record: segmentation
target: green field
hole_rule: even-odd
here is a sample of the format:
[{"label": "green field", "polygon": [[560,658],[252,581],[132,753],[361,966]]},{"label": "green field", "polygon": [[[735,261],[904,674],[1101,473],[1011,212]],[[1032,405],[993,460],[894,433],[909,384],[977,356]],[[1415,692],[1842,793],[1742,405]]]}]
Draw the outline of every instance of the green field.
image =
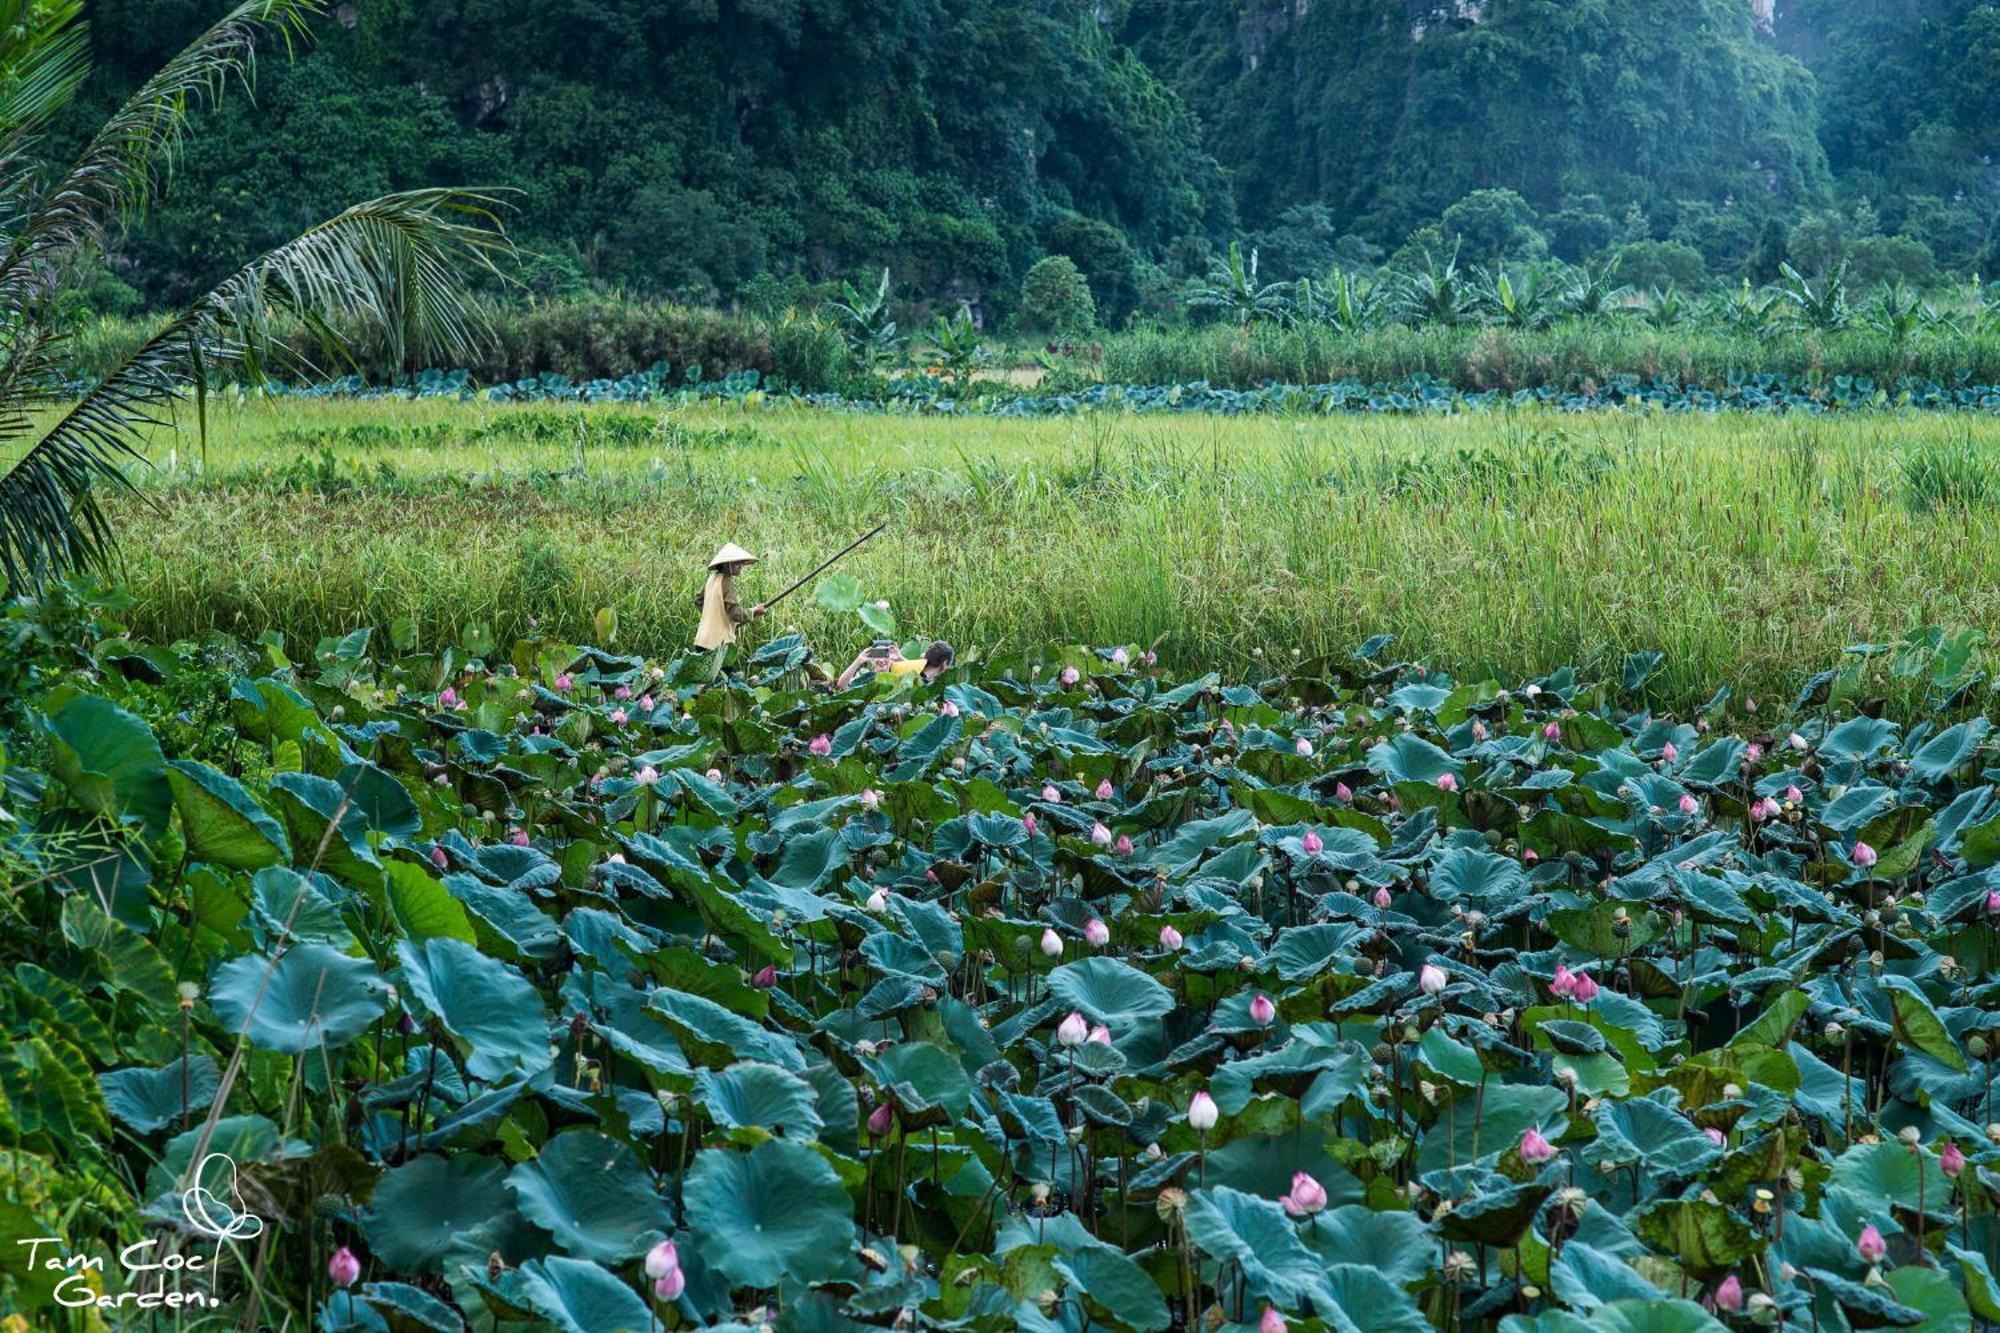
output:
[{"label": "green field", "polygon": [[[192,432],[156,441],[153,470],[137,474],[145,503],[118,501],[125,583],[137,597],[134,630],[156,638],[285,627],[296,648],[326,634],[410,618],[425,642],[483,621],[505,641],[528,623],[583,637],[600,607],[617,609],[622,646],[664,653],[685,643],[702,562],[726,538],[766,554],[749,595],[772,592],[878,518],[891,530],[848,564],[871,597],[889,598],[907,636],[940,634],[985,655],[1050,642],[1153,643],[1176,665],[1239,669],[1251,655],[1344,651],[1376,632],[1397,635],[1399,651],[1461,674],[1515,676],[1567,663],[1613,669],[1628,651],[1657,648],[1668,656],[1658,702],[1688,705],[1723,683],[1754,693],[1787,692],[1854,641],[1892,639],[1917,626],[1990,627],[2000,615],[2000,555],[1990,538],[1990,506],[2000,494],[2000,421],[1903,413],[1779,417],[1491,412],[1425,419],[1084,415],[1036,422],[878,416],[787,407],[655,409],[334,402],[237,406],[213,413],[205,465]],[[844,661],[860,631],[800,595],[780,614]]]}]

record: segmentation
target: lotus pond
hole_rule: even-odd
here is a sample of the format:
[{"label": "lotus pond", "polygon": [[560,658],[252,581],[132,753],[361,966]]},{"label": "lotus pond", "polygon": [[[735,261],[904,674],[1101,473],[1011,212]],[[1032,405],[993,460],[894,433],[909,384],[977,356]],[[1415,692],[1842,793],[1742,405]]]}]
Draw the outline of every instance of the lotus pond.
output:
[{"label": "lotus pond", "polygon": [[[1937,672],[1908,718],[1883,717],[1866,667],[1912,653],[1868,645],[1755,712],[1725,692],[1678,717],[1647,706],[1659,654],[1636,654],[1606,680],[1464,681],[1404,659],[1386,639],[1228,680],[1167,675],[1138,645],[968,660],[935,684],[811,689],[806,645],[777,638],[712,685],[697,666],[545,638],[414,650],[367,629],[315,644],[143,644],[119,633],[112,606],[45,602],[8,611],[0,863],[6,877],[1,1238],[62,1237],[65,1253],[139,1242],[215,1262],[167,1281],[225,1302],[178,1318],[338,1330],[801,1328],[1713,1330],[1722,1327],[1963,1329],[2000,1316],[1994,947],[2000,896],[2000,797],[1978,681]],[[7,1265],[0,1300],[42,1328],[151,1318],[62,1305],[120,1282]]]}]

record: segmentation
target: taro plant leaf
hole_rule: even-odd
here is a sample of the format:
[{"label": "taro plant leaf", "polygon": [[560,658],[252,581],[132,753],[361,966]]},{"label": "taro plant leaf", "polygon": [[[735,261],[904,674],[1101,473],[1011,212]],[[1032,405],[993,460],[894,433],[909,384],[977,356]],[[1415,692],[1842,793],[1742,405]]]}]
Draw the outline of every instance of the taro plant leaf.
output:
[{"label": "taro plant leaf", "polygon": [[151,728],[141,719],[100,695],[78,694],[44,717],[43,728],[50,747],[50,766],[72,796],[84,806],[116,821],[130,817],[150,837],[157,837],[167,826],[174,798],[166,780],[166,762]]},{"label": "taro plant leaf", "polygon": [[515,967],[480,953],[477,948],[457,938],[438,937],[423,941],[400,941],[397,952],[408,988],[423,1007],[466,1043],[465,1069],[472,1078],[493,1081],[518,1071],[530,1076],[549,1066],[549,1015],[538,991]]},{"label": "taro plant leaf", "polygon": [[858,1269],[851,1199],[832,1167],[813,1148],[771,1139],[744,1153],[718,1149],[699,1152],[684,1184],[683,1201],[696,1249],[707,1263],[739,1286],[766,1288],[828,1282]]},{"label": "taro plant leaf", "polygon": [[274,961],[260,954],[246,954],[226,961],[212,977],[209,999],[218,1017],[234,1033],[246,1033],[252,1045],[290,1055],[325,1047],[333,1051],[357,1037],[385,1011],[387,986],[368,959],[351,957],[321,943],[305,943],[289,949]]},{"label": "taro plant leaf", "polygon": [[563,1333],[644,1333],[659,1323],[632,1286],[595,1262],[555,1256],[525,1261],[515,1273],[505,1275],[514,1279],[506,1289],[519,1295],[529,1308]]},{"label": "taro plant leaf", "polygon": [[284,830],[235,779],[205,764],[177,759],[167,766],[166,776],[181,822],[190,858],[239,870],[253,870],[290,860],[292,852]]},{"label": "taro plant leaf", "polygon": [[1082,1012],[1088,1019],[1110,1025],[1115,1031],[1173,1011],[1173,994],[1152,977],[1114,958],[1093,957],[1062,965],[1048,975],[1049,993],[1062,1006]]},{"label": "taro plant leaf", "polygon": [[467,1251],[476,1251],[481,1237],[497,1238],[515,1211],[505,1184],[506,1166],[496,1160],[466,1152],[447,1157],[425,1154],[387,1171],[377,1185],[371,1203],[362,1218],[363,1232],[374,1255],[393,1269],[407,1273],[432,1272],[463,1239]]},{"label": "taro plant leaf", "polygon": [[1924,1318],[1916,1327],[1924,1333],[1967,1333],[1971,1326],[1968,1303],[1945,1274],[1935,1269],[1912,1264],[1899,1267],[1884,1277],[1889,1288],[1901,1304],[1919,1312]]},{"label": "taro plant leaf", "polygon": [[53,1034],[32,1034],[0,1049],[0,1116],[11,1117],[11,1132],[34,1139],[46,1135],[58,1142],[110,1137],[112,1131],[102,1090],[92,1075],[89,1060],[82,1051]]},{"label": "taro plant leaf", "polygon": [[1319,1258],[1305,1246],[1279,1204],[1226,1186],[1195,1190],[1183,1216],[1189,1242],[1218,1261],[1236,1263],[1254,1296],[1288,1307],[1321,1283],[1325,1270]]},{"label": "taro plant leaf", "polygon": [[205,1111],[213,1102],[220,1083],[220,1070],[212,1058],[202,1053],[157,1069],[140,1067],[112,1071],[98,1075],[105,1105],[113,1117],[141,1134],[148,1134],[183,1119],[185,1114]]},{"label": "taro plant leaf", "polygon": [[727,1130],[750,1125],[796,1140],[812,1140],[823,1127],[814,1089],[800,1076],[775,1065],[745,1061],[720,1072],[704,1069],[695,1075],[694,1096],[717,1124]]},{"label": "taro plant leaf", "polygon": [[580,1257],[612,1265],[640,1256],[672,1226],[668,1206],[630,1148],[598,1132],[574,1129],[550,1139],[534,1160],[516,1166],[506,1180],[524,1217],[552,1234],[563,1249]]},{"label": "taro plant leaf", "polygon": [[1973,759],[1991,726],[1990,720],[1982,716],[1951,726],[1921,747],[1910,759],[1910,769],[1913,775],[1927,782],[1940,781]]}]

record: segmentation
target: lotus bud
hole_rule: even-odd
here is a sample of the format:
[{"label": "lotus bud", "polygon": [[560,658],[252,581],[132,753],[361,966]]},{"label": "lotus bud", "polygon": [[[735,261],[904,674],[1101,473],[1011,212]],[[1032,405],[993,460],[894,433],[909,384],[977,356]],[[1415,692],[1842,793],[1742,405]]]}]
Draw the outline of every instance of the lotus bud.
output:
[{"label": "lotus bud", "polygon": [[1786,802],[1796,805],[1802,803],[1803,799],[1802,791],[1795,784],[1789,784],[1785,793]]},{"label": "lotus bud", "polygon": [[1483,742],[1488,739],[1488,730],[1482,720],[1475,720],[1472,725],[1472,734],[1475,741]]},{"label": "lotus bud", "polygon": [[1092,917],[1085,924],[1083,931],[1086,940],[1093,948],[1103,948],[1110,940],[1108,927],[1100,918]]},{"label": "lotus bud", "polygon": [[1719,1284],[1714,1294],[1714,1304],[1717,1309],[1727,1312],[1734,1313],[1742,1310],[1745,1298],[1740,1281],[1736,1275],[1730,1274]]},{"label": "lotus bud", "polygon": [[1101,1023],[1092,1027],[1087,1038],[1088,1043],[1111,1046],[1113,1041],[1107,1027]]},{"label": "lotus bud", "polygon": [[1049,958],[1056,958],[1061,956],[1063,952],[1063,942],[1060,936],[1051,928],[1045,928],[1040,940],[1040,948],[1042,953]]},{"label": "lotus bud", "polygon": [[1105,801],[1111,800],[1114,794],[1114,789],[1107,778],[1100,781],[1095,790],[1095,794],[1098,800]]},{"label": "lotus bud", "polygon": [[573,689],[573,679],[566,673],[561,673],[555,678],[554,687],[559,692],[568,692]]},{"label": "lotus bud", "polygon": [[1550,741],[1558,741],[1561,737],[1561,731],[1560,724],[1555,721],[1550,721],[1543,726],[1542,733],[1544,739]]},{"label": "lotus bud", "polygon": [[1259,993],[1252,1000],[1248,1010],[1252,1020],[1261,1026],[1269,1026],[1275,1018],[1275,1007],[1267,995]]},{"label": "lotus bud", "polygon": [[711,767],[705,775],[709,781],[720,783],[723,779],[723,774],[719,768]]},{"label": "lotus bud", "polygon": [[1538,861],[1539,857],[1536,851],[1531,847],[1522,849],[1522,859],[1524,863],[1532,865]]},{"label": "lotus bud", "polygon": [[1872,1265],[1879,1264],[1886,1255],[1887,1251],[1886,1243],[1881,1233],[1872,1223],[1863,1228],[1856,1242],[1856,1249],[1859,1256],[1865,1263]]},{"label": "lotus bud", "polygon": [[530,845],[530,838],[526,830],[516,827],[510,829],[506,840],[512,845],[524,847]]},{"label": "lotus bud", "polygon": [[655,709],[656,703],[653,695],[649,693],[641,696],[639,703],[642,711],[650,714]]},{"label": "lotus bud", "polygon": [[1109,830],[1101,821],[1094,822],[1090,831],[1090,841],[1099,848],[1109,847],[1113,841],[1113,836]]},{"label": "lotus bud", "polygon": [[752,986],[757,989],[769,989],[775,987],[777,983],[777,972],[775,964],[767,964],[753,975]]},{"label": "lotus bud", "polygon": [[1274,1307],[1266,1306],[1258,1322],[1257,1333],[1286,1333],[1288,1325],[1282,1314]]},{"label": "lotus bud", "polygon": [[1089,1037],[1089,1024],[1081,1013],[1073,1011],[1060,1022],[1056,1031],[1057,1042],[1065,1047],[1073,1047],[1083,1044]]},{"label": "lotus bud", "polygon": [[1323,1187],[1316,1179],[1306,1172],[1296,1172],[1292,1179],[1290,1192],[1281,1200],[1286,1212],[1293,1217],[1307,1217],[1323,1211],[1328,1203],[1328,1197]]},{"label": "lotus bud", "polygon": [[859,795],[859,801],[864,810],[873,811],[879,808],[880,802],[880,795],[872,788],[866,788]]},{"label": "lotus bud", "polygon": [[1025,813],[1022,819],[1023,826],[1028,836],[1032,837],[1036,834],[1038,825],[1035,815],[1032,811]]},{"label": "lotus bud", "polygon": [[1040,794],[1041,800],[1048,803],[1061,803],[1061,793],[1051,784],[1045,783]]},{"label": "lotus bud", "polygon": [[653,1282],[653,1290],[656,1300],[663,1302],[672,1302],[677,1300],[685,1289],[686,1283],[685,1271],[677,1266]]},{"label": "lotus bud", "polygon": [[1184,935],[1169,923],[1162,926],[1159,936],[1159,942],[1164,949],[1170,952],[1178,951],[1182,948],[1184,941]]},{"label": "lotus bud", "polygon": [[1322,839],[1315,829],[1307,828],[1301,838],[1301,847],[1307,855],[1316,855],[1322,851],[1324,845]]},{"label": "lotus bud", "polygon": [[1215,1126],[1219,1118],[1219,1109],[1210,1094],[1205,1091],[1197,1091],[1191,1099],[1187,1114],[1188,1124],[1199,1132],[1204,1133]]},{"label": "lotus bud", "polygon": [[830,737],[823,733],[813,737],[808,744],[808,749],[811,754],[817,757],[824,757],[830,754],[832,746]]},{"label": "lotus bud", "polygon": [[1373,896],[1373,903],[1376,908],[1384,910],[1389,908],[1393,900],[1387,886],[1377,888]]},{"label": "lotus bud", "polygon": [[1121,669],[1129,664],[1130,656],[1127,650],[1123,646],[1113,649],[1110,659],[1113,664]]},{"label": "lotus bud", "polygon": [[1792,731],[1788,738],[1788,742],[1795,751],[1803,752],[1810,748],[1807,740],[1797,731]]},{"label": "lotus bud", "polygon": [[1684,792],[1679,799],[1678,808],[1681,814],[1685,816],[1693,816],[1697,814],[1699,809],[1698,801],[1690,794]]},{"label": "lotus bud", "polygon": [[1335,791],[1336,799],[1343,803],[1350,803],[1353,799],[1353,791],[1343,782],[1338,782]]},{"label": "lotus bud", "polygon": [[1449,983],[1448,973],[1442,968],[1434,964],[1427,963],[1422,966],[1419,975],[1419,988],[1424,994],[1434,996],[1442,992]]},{"label": "lotus bud", "polygon": [[1948,1141],[1940,1152],[1939,1159],[1940,1168],[1948,1178],[1955,1180],[1963,1173],[1966,1165],[1966,1158],[1955,1142]]},{"label": "lotus bud", "polygon": [[1760,762],[1764,754],[1763,747],[1755,742],[1747,745],[1742,759],[1743,765],[1752,766]]},{"label": "lotus bud", "polygon": [[1568,998],[1573,997],[1575,985],[1575,977],[1565,965],[1557,964],[1550,986],[1551,993],[1557,997]]},{"label": "lotus bud", "polygon": [[867,1127],[871,1135],[878,1138],[887,1135],[891,1126],[893,1114],[893,1106],[888,1100],[884,1100],[873,1109],[867,1119]]},{"label": "lotus bud", "polygon": [[948,699],[941,702],[939,708],[940,715],[948,718],[960,716],[960,711],[957,705],[952,701]]},{"label": "lotus bud", "polygon": [[436,868],[442,870],[448,867],[449,861],[447,852],[443,846],[434,844],[430,852],[429,859]]},{"label": "lotus bud", "polygon": [[1523,1162],[1531,1166],[1538,1166],[1550,1160],[1555,1154],[1555,1148],[1537,1128],[1530,1127],[1524,1133],[1521,1139],[1518,1151]]},{"label": "lotus bud", "polygon": [[1988,915],[2000,915],[2000,890],[1989,890],[1985,897],[1984,908]]},{"label": "lotus bud", "polygon": [[1670,764],[1675,762],[1678,757],[1678,751],[1673,742],[1669,741],[1662,746],[1661,755],[1663,761]]},{"label": "lotus bud", "polygon": [[1064,669],[1060,676],[1060,683],[1066,688],[1075,686],[1080,678],[1080,672],[1075,666],[1069,666]]},{"label": "lotus bud", "polygon": [[1571,995],[1575,1002],[1581,1005],[1589,1005],[1599,994],[1599,985],[1584,971],[1579,971],[1574,976]]},{"label": "lotus bud", "polygon": [[350,1286],[358,1279],[361,1269],[360,1261],[347,1246],[341,1246],[330,1258],[328,1264],[328,1276],[335,1286],[344,1289]]},{"label": "lotus bud", "polygon": [[1122,857],[1128,857],[1133,854],[1134,846],[1129,836],[1125,835],[1120,835],[1113,849],[1116,854]]},{"label": "lotus bud", "polygon": [[1878,862],[1878,854],[1867,842],[1857,841],[1852,852],[1852,859],[1857,866],[1863,869],[1871,868]]},{"label": "lotus bud", "polygon": [[647,1253],[644,1260],[644,1270],[647,1277],[656,1281],[680,1267],[677,1248],[672,1240],[662,1240],[651,1248]]},{"label": "lotus bud", "polygon": [[1458,781],[1454,774],[1447,772],[1440,775],[1436,781],[1437,788],[1447,792],[1456,792],[1458,788]]}]

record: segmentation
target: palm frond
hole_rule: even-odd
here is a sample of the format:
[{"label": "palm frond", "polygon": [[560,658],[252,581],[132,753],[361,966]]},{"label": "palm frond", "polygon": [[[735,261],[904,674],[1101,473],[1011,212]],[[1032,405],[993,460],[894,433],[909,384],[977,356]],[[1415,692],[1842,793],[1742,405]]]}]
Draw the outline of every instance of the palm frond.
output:
[{"label": "palm frond", "polygon": [[[435,189],[386,196],[354,206],[236,271],[135,351],[119,368],[60,415],[13,467],[0,476],[0,570],[12,590],[37,587],[50,577],[86,565],[102,565],[110,552],[110,531],[96,497],[96,482],[130,486],[124,465],[142,459],[147,432],[168,423],[192,391],[199,403],[211,378],[240,365],[256,373],[281,355],[280,328],[288,316],[319,333],[321,347],[331,355],[349,355],[349,337],[364,328],[379,332],[400,358],[452,358],[475,349],[484,321],[458,274],[473,265],[491,270],[510,248],[489,196]],[[0,378],[0,444],[8,439],[10,405],[48,377],[45,365],[28,363],[15,384]],[[26,417],[17,410],[17,439],[26,429]]]},{"label": "palm frond", "polygon": [[0,89],[0,142],[14,141],[45,126],[71,100],[90,70],[87,28],[81,20],[83,0],[0,0]]},{"label": "palm frond", "polygon": [[0,265],[0,310],[19,310],[52,287],[61,268],[60,260],[100,241],[108,228],[142,210],[178,151],[191,108],[214,101],[232,78],[249,78],[260,34],[274,33],[287,44],[304,36],[306,20],[321,9],[321,0],[244,0],[155,74],[104,124],[73,165],[38,202],[14,236]]}]

